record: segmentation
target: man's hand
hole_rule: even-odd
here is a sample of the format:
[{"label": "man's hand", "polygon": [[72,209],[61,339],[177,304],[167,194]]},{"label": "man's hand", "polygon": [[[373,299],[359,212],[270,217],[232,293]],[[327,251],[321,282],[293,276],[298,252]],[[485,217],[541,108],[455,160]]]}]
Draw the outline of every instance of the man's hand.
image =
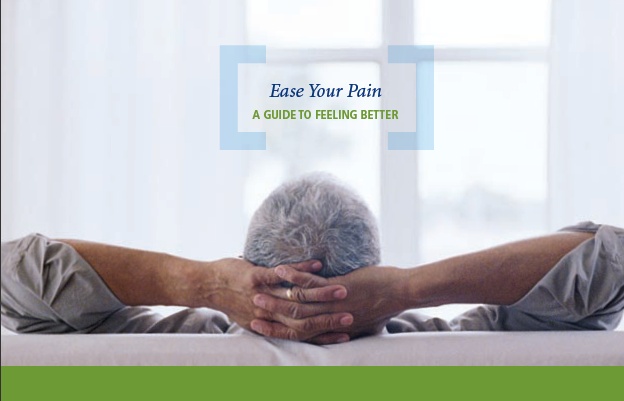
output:
[{"label": "man's hand", "polygon": [[[400,286],[403,281],[404,270],[395,268],[374,266],[358,269],[344,276],[318,280],[312,275],[289,266],[276,267],[276,274],[284,280],[297,285],[292,289],[295,296],[291,299],[278,293],[255,295],[254,304],[263,310],[258,319],[251,322],[251,328],[258,333],[272,337],[289,338],[298,336],[300,332],[310,328],[296,324],[307,319],[327,320],[331,316],[342,313],[352,316],[353,324],[340,328],[329,329],[329,324],[325,324],[326,329],[322,330],[320,324],[314,332],[315,336],[310,338],[311,342],[327,344],[338,338],[345,340],[339,333],[344,333],[351,338],[378,333],[383,329],[388,320],[404,309],[400,301]],[[321,303],[307,297],[306,288],[327,284],[343,286],[347,292],[346,298],[341,300]]]},{"label": "man's hand", "polygon": [[[195,281],[199,287],[191,290],[196,294],[205,294],[206,298],[197,302],[198,305],[208,305],[225,313],[235,322],[248,329],[253,329],[252,321],[258,317],[267,317],[265,312],[253,304],[253,299],[261,294],[281,298],[288,298],[288,289],[281,285],[286,280],[278,275],[275,271],[294,271],[304,275],[305,281],[299,281],[303,288],[296,288],[292,290],[293,297],[302,301],[322,303],[344,298],[347,292],[343,286],[330,283],[327,279],[311,274],[320,270],[322,266],[319,261],[310,261],[281,266],[271,269],[256,266],[242,259],[230,258],[213,262],[210,266],[212,280],[203,284],[200,278]],[[311,340],[318,343],[327,342],[339,342],[349,340],[344,334],[334,333],[313,339],[326,332],[334,332],[345,328],[354,321],[349,313],[330,313],[320,316],[292,317],[292,314],[284,314],[276,313],[268,323],[285,329],[288,324],[289,331],[282,336],[277,337],[300,341]]]}]

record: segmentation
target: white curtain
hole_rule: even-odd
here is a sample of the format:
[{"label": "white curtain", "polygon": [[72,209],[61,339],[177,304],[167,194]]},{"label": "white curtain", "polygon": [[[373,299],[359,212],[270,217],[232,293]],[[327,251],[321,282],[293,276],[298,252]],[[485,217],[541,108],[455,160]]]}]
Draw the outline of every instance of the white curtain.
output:
[{"label": "white curtain", "polygon": [[36,231],[55,237],[81,238],[178,253],[191,257],[210,259],[240,253],[245,227],[242,190],[246,167],[244,153],[220,151],[218,141],[219,45],[244,43],[244,10],[242,1],[114,0],[2,0],[2,241]]},{"label": "white curtain", "polygon": [[581,220],[587,220],[624,226],[624,0],[554,0],[553,5],[553,24],[550,101],[549,184],[551,225],[555,228]]}]

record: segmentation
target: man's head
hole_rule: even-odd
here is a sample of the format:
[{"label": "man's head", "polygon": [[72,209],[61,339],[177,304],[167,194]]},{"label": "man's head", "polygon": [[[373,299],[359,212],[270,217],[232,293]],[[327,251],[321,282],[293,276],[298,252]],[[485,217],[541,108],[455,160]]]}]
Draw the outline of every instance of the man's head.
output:
[{"label": "man's head", "polygon": [[314,259],[320,260],[324,265],[319,275],[329,277],[345,274],[359,267],[378,264],[380,260],[380,249],[378,231],[374,217],[362,199],[354,192],[339,182],[332,175],[321,173],[313,173],[285,183],[272,192],[255,213],[249,227],[243,257],[256,265],[268,267]]}]

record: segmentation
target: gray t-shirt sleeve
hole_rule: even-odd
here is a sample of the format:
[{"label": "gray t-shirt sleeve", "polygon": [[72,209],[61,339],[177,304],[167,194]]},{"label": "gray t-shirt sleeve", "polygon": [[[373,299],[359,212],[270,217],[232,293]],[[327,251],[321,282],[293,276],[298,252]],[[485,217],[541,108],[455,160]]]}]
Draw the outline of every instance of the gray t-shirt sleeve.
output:
[{"label": "gray t-shirt sleeve", "polygon": [[165,317],[146,307],[129,307],[119,301],[92,267],[70,246],[62,242],[51,240],[39,234],[33,234],[18,240],[2,243],[1,298],[1,318],[3,326],[15,332],[30,333],[222,333],[229,329],[230,324],[225,314],[205,308],[185,309],[172,315]]},{"label": "gray t-shirt sleeve", "polygon": [[483,305],[472,309],[447,322],[441,319],[428,317],[413,311],[406,312],[393,319],[387,326],[388,332],[433,331],[480,331],[503,330],[527,331],[548,330],[610,330],[615,328],[621,320],[624,308],[624,232],[621,228],[584,222],[561,230],[565,231],[588,232],[595,233],[594,237],[585,241],[562,258],[521,300],[510,306]]}]

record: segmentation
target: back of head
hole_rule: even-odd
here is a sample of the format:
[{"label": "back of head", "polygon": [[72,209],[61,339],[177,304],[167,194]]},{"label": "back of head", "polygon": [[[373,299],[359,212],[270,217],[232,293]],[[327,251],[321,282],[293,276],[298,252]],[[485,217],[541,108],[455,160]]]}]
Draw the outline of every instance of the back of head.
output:
[{"label": "back of head", "polygon": [[339,182],[332,175],[321,173],[313,173],[285,183],[272,192],[255,213],[249,227],[243,257],[256,265],[268,267],[314,259],[320,260],[323,264],[323,269],[318,273],[325,277],[330,277],[345,274],[359,267],[378,264],[380,260],[380,251],[378,231],[374,217],[362,199],[354,192]]}]

